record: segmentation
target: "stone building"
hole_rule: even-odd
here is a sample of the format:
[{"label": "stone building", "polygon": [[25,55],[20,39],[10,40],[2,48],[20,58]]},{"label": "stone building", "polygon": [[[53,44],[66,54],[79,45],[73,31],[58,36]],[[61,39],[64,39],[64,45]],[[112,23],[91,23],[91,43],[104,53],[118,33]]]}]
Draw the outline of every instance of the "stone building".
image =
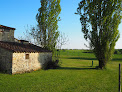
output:
[{"label": "stone building", "polygon": [[0,25],[0,71],[1,71],[11,74],[22,73],[26,72],[40,69],[44,67],[45,67],[46,64],[52,60],[52,52],[35,45],[28,42],[29,41],[22,40],[18,40],[14,38],[14,32],[15,28],[8,27],[6,26]]}]

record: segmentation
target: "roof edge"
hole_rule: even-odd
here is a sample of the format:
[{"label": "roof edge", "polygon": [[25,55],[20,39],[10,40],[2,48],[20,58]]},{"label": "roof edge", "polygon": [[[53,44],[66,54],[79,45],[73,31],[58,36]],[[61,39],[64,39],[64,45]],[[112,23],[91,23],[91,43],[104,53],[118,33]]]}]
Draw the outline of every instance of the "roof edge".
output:
[{"label": "roof edge", "polygon": [[0,25],[0,28],[5,28],[9,29],[16,30],[15,28],[2,25]]}]

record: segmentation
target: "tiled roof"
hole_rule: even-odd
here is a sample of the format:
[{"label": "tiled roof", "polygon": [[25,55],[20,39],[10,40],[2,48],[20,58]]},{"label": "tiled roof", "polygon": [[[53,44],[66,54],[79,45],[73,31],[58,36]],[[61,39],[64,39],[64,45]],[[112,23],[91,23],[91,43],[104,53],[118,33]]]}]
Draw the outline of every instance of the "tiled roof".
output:
[{"label": "tiled roof", "polygon": [[0,28],[3,28],[15,30],[15,28],[9,27],[2,25],[0,25]]},{"label": "tiled roof", "polygon": [[24,44],[16,42],[8,42],[0,41],[0,47],[8,50],[14,52],[22,53],[23,52],[29,53],[33,52],[31,53],[40,52],[52,52],[50,51],[35,45],[28,43],[30,44]]}]

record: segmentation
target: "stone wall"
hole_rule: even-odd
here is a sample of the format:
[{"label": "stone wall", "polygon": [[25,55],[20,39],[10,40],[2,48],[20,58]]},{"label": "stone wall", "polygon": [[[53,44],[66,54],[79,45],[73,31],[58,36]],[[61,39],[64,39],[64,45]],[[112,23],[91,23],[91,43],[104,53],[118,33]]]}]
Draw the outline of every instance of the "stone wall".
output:
[{"label": "stone wall", "polygon": [[0,41],[2,41],[3,29],[0,29]]},{"label": "stone wall", "polygon": [[4,32],[2,32],[0,31],[0,41],[9,41],[13,42],[14,40],[14,30],[4,29],[0,29],[1,30]]},{"label": "stone wall", "polygon": [[2,48],[0,48],[0,71],[7,73],[9,73],[10,74],[12,70],[12,53],[14,52],[11,52]]},{"label": "stone wall", "polygon": [[[33,71],[40,69],[46,65],[46,63],[52,60],[52,53],[48,53],[44,52],[46,53],[13,53],[12,68],[12,74],[21,73],[23,73],[28,71],[32,71],[35,70]],[[26,59],[26,54],[30,55],[29,56],[29,59]]]}]

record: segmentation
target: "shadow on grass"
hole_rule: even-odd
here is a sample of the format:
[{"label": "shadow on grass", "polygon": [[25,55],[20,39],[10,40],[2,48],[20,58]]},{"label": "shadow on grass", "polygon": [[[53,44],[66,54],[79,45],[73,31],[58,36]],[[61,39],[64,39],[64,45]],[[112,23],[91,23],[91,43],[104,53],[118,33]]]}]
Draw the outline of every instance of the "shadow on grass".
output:
[{"label": "shadow on grass", "polygon": [[122,61],[122,58],[113,58],[112,61]]},{"label": "shadow on grass", "polygon": [[62,69],[67,70],[94,70],[98,68],[91,68],[93,67],[89,68],[83,68],[71,67],[60,67],[56,69],[59,69],[64,70]]},{"label": "shadow on grass", "polygon": [[98,60],[96,58],[92,58],[82,57],[67,57],[67,59],[75,59],[88,60]]},{"label": "shadow on grass", "polygon": [[81,52],[84,53],[94,53],[92,52]]},{"label": "shadow on grass", "polygon": [[[62,58],[71,59],[75,59],[88,60],[98,60],[95,58],[83,57],[64,57]],[[122,58],[113,58],[112,61],[122,61]]]}]

